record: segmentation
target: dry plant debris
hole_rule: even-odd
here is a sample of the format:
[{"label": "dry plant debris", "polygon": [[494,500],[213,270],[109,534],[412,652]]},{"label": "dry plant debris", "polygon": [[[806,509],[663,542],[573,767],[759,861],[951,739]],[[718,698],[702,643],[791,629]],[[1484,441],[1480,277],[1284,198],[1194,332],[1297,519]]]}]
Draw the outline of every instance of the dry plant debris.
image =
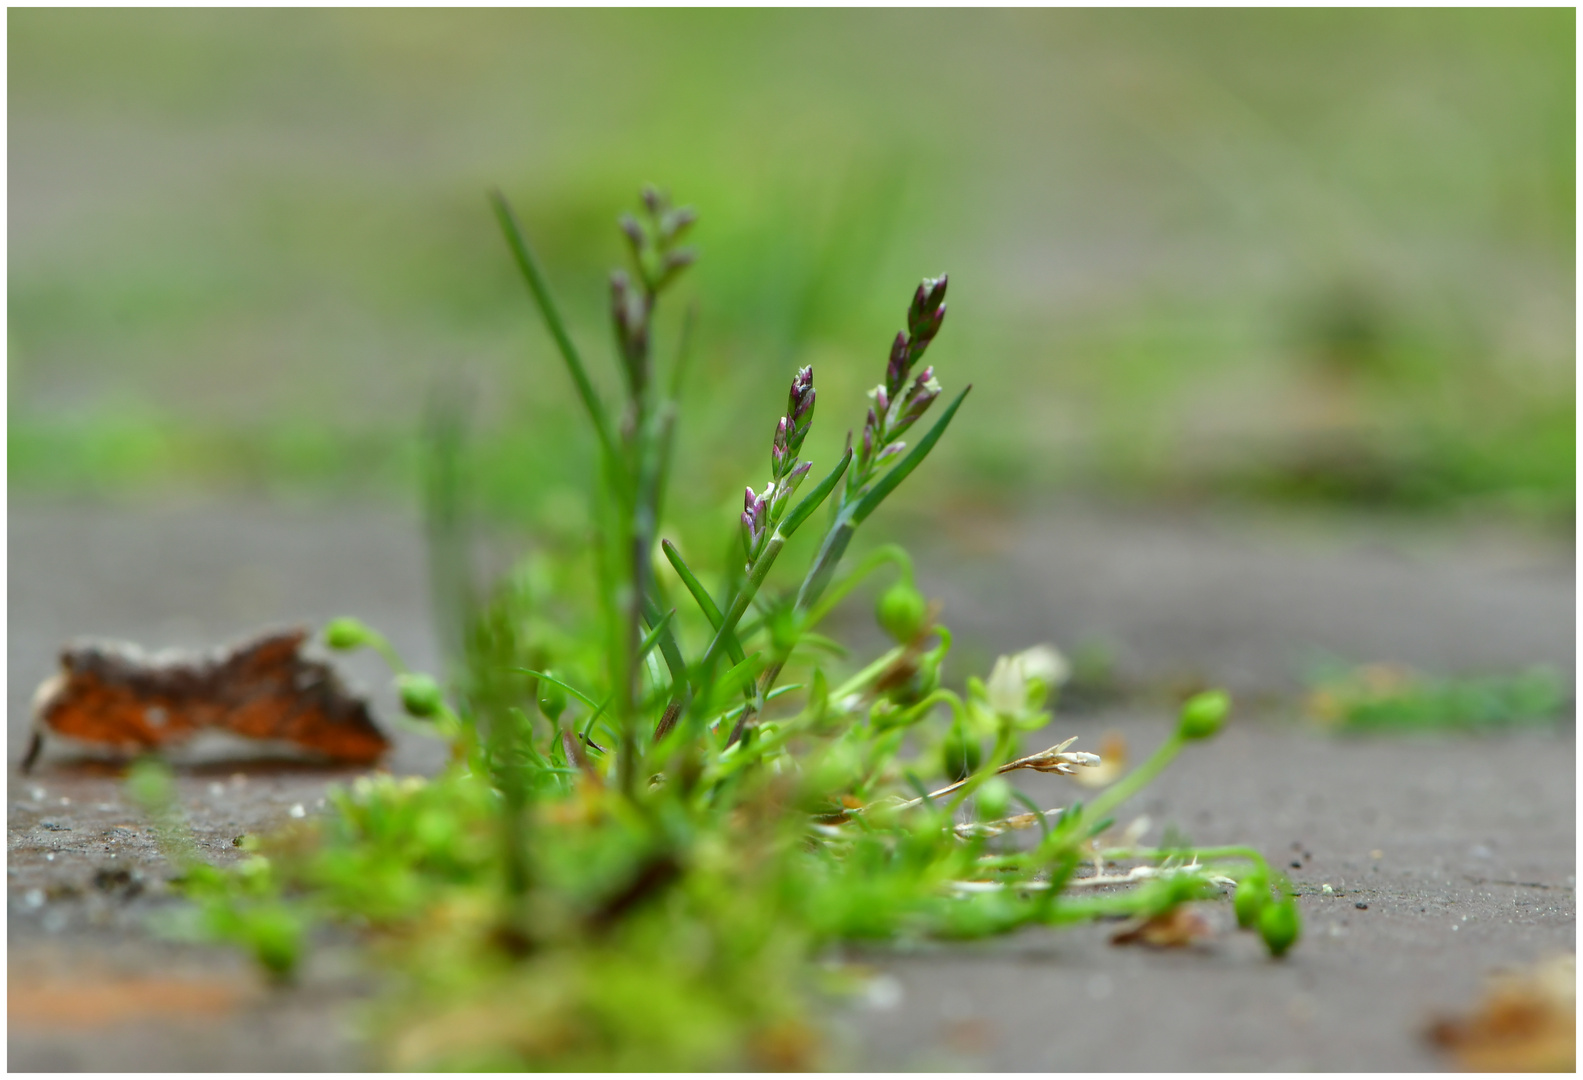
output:
[{"label": "dry plant debris", "polygon": [[133,644],[91,641],[66,647],[61,654],[61,670],[41,684],[33,696],[34,734],[21,768],[25,773],[37,761],[45,732],[132,754],[179,744],[208,728],[255,740],[280,740],[336,761],[363,764],[375,762],[389,746],[386,738],[374,724],[364,701],[349,694],[326,663],[305,658],[299,653],[309,631],[296,629],[266,634],[232,648],[202,653],[171,651],[149,656]]},{"label": "dry plant debris", "polygon": [[1521,971],[1503,974],[1493,978],[1479,1006],[1470,1014],[1439,1018],[1429,1027],[1428,1038],[1435,1044],[1450,1053],[1461,1068],[1471,1071],[1526,1072],[1576,1070],[1576,985],[1575,954],[1567,954],[1552,958]]}]

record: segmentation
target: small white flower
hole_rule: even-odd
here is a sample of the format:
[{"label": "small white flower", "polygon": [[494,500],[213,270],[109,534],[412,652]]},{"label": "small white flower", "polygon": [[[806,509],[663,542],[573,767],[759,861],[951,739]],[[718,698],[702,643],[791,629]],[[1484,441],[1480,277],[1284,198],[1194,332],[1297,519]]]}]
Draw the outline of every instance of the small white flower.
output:
[{"label": "small white flower", "polygon": [[999,656],[986,684],[990,707],[1002,715],[1017,716],[1027,712],[1035,695],[1035,680],[1046,691],[1064,684],[1070,678],[1070,664],[1058,650],[1048,645],[1038,645],[1012,656]]}]

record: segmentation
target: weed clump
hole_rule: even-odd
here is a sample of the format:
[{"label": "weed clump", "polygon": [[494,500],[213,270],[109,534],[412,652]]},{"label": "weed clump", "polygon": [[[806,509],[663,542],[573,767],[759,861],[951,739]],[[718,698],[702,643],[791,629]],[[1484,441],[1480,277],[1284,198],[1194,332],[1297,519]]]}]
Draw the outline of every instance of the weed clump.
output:
[{"label": "weed clump", "polygon": [[[914,292],[858,429],[837,460],[817,467],[806,451],[819,397],[812,367],[796,370],[768,444],[769,479],[745,490],[725,568],[696,570],[661,529],[687,346],[657,364],[658,310],[694,257],[684,243],[695,216],[648,188],[639,215],[620,219],[632,266],[611,276],[609,311],[625,398],[615,411],[602,400],[506,201],[493,205],[519,269],[576,386],[600,454],[590,539],[533,557],[480,602],[462,602],[461,650],[444,680],[409,672],[382,636],[350,619],[325,627],[330,648],[375,648],[390,661],[407,714],[452,747],[450,764],[432,779],[368,776],[330,795],[328,812],[279,835],[249,839],[250,858],[225,872],[186,858],[185,877],[212,934],[248,944],[270,970],[289,973],[307,928],[326,919],[361,927],[394,978],[377,1014],[381,1062],[400,1068],[710,1069],[806,1067],[824,1062],[805,1004],[823,984],[811,957],[840,942],[971,938],[1116,916],[1158,921],[1187,904],[1236,890],[1238,920],[1282,954],[1299,932],[1289,883],[1250,848],[1139,847],[1136,829],[1114,839],[1114,814],[1189,743],[1217,733],[1231,704],[1220,692],[1192,698],[1154,756],[1085,803],[1042,809],[1006,779],[1021,770],[1069,776],[1100,762],[1067,739],[1030,754],[1020,744],[1050,724],[1049,701],[1071,672],[1063,656],[1046,646],[1000,659],[986,678],[968,676],[961,695],[943,684],[952,637],[914,581],[906,551],[887,544],[840,571],[856,530],[922,465],[964,403],[968,387],[936,408],[945,388],[924,357],[944,325],[948,278],[925,278]],[[893,646],[858,666],[818,626],[857,585],[888,565],[898,571],[875,611]],[[801,576],[776,577],[787,543],[804,528],[819,531]],[[438,550],[455,499],[437,487]]]}]

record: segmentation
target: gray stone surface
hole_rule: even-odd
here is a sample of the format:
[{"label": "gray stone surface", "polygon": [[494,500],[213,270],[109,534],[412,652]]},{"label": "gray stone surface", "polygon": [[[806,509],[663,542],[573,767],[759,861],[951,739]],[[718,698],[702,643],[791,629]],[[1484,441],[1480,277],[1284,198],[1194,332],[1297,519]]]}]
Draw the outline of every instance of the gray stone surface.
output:
[{"label": "gray stone surface", "polygon": [[[1297,724],[1279,706],[1243,715],[1211,746],[1195,747],[1132,808],[1206,843],[1244,841],[1295,861],[1308,935],[1286,961],[1270,962],[1248,935],[1224,933],[1202,948],[1169,955],[1108,946],[1109,926],[1024,934],[989,944],[851,953],[893,981],[871,1003],[832,1012],[831,1027],[851,1063],[871,1068],[1110,1069],[1434,1069],[1418,1031],[1432,1010],[1470,1005],[1488,972],[1575,947],[1575,741],[1572,725],[1494,739],[1337,740]],[[296,989],[271,990],[232,952],[156,939],[145,921],[161,904],[161,863],[111,773],[52,749],[34,777],[17,776],[31,688],[51,670],[60,643],[79,634],[132,638],[148,646],[214,644],[271,625],[355,613],[384,630],[416,664],[433,664],[420,538],[411,520],[383,510],[294,511],[264,506],[129,508],[12,505],[9,526],[8,916],[11,1068],[22,1070],[276,1070],[357,1068],[356,1009],[370,982],[343,941],[327,939]],[[1419,664],[1434,670],[1493,670],[1542,661],[1573,673],[1574,567],[1567,551],[1496,534],[1454,536],[1403,526],[1164,516],[1077,507],[1016,522],[966,515],[919,549],[919,578],[961,633],[963,659],[1050,640],[1066,647],[1095,636],[1109,640],[1129,677],[1213,679],[1279,704],[1309,649]],[[326,784],[350,774],[227,759],[213,747],[180,773],[180,794],[208,854],[230,858],[230,837],[315,808]],[[1056,721],[1089,747],[1114,728],[1141,756],[1164,734],[1164,715],[1138,704]],[[438,764],[435,744],[399,734],[393,770],[423,773]],[[393,708],[379,664],[360,657],[349,668],[386,717]],[[173,982],[216,1007],[187,1014],[159,1006]],[[1025,786],[1049,806],[1071,797],[1058,778],[1035,776]]]}]

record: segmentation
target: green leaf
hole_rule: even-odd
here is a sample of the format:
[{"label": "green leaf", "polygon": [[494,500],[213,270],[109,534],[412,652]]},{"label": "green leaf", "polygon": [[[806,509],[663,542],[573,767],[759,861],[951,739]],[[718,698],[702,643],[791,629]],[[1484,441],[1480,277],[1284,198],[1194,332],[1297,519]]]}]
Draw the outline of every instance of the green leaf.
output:
[{"label": "green leaf", "polygon": [[848,448],[838,464],[797,506],[778,528],[782,536],[789,538],[797,529],[823,502],[838,483],[852,458],[852,450]]},{"label": "green leaf", "polygon": [[716,683],[716,688],[724,687],[728,689],[735,683],[739,682],[742,686],[750,689],[757,674],[757,670],[763,663],[762,654],[756,651],[727,671]]},{"label": "green leaf", "polygon": [[941,437],[964,399],[972,388],[970,383],[954,400],[929,431],[902,460],[882,478],[855,504],[851,519],[854,525],[859,524],[869,516],[897,486],[921,464]]},{"label": "green leaf", "polygon": [[675,614],[675,608],[668,610],[656,623],[651,622],[651,629],[641,642],[637,651],[636,659],[640,662],[644,659],[668,627],[671,620]]},{"label": "green leaf", "polygon": [[[661,540],[662,550],[714,630],[718,631],[723,617],[718,607],[672,543],[668,540]],[[729,656],[734,664],[740,664],[744,658],[744,652],[736,636],[732,635],[725,644]]]},{"label": "green leaf", "polygon": [[1041,839],[1047,838],[1050,832],[1050,825],[1041,808],[1026,794],[1013,786],[1011,790],[1011,797],[1025,807],[1033,814],[1041,829]]},{"label": "green leaf", "polygon": [[538,309],[553,337],[593,423],[599,441],[608,461],[620,461],[607,417],[578,352],[568,333],[538,262],[524,239],[513,212],[502,193],[497,190],[490,192],[490,199],[503,232]]},{"label": "green leaf", "polygon": [[552,675],[536,670],[523,667],[515,667],[510,670],[531,675],[561,687],[578,698],[591,708],[598,709],[604,707],[576,688]]}]

